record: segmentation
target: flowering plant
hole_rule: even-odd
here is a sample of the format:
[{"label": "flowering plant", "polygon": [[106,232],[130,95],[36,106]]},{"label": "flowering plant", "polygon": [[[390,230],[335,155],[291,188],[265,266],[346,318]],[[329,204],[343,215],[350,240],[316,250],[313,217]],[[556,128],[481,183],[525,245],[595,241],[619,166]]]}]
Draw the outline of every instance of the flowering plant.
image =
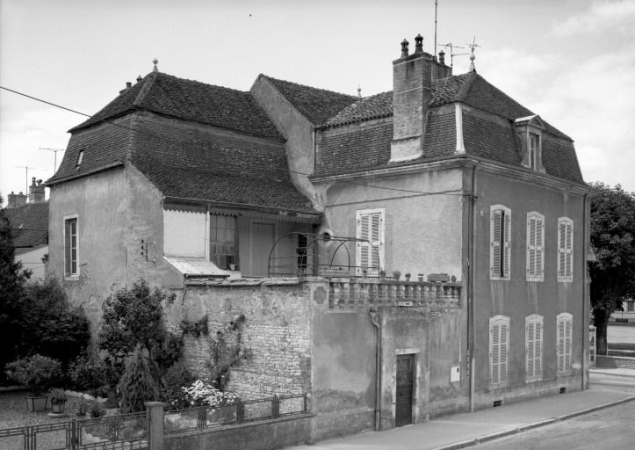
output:
[{"label": "flowering plant", "polygon": [[236,394],[229,392],[223,392],[200,380],[195,380],[190,387],[183,387],[182,389],[186,396],[188,402],[190,406],[208,406],[217,407],[234,404],[238,397]]}]

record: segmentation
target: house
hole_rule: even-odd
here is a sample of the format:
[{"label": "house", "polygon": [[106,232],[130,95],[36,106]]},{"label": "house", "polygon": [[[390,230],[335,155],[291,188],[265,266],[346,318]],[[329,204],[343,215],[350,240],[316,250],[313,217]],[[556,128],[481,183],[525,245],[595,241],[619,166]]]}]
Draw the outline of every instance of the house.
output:
[{"label": "house", "polygon": [[[164,305],[169,325],[207,318],[210,330],[218,330],[239,316],[245,317],[242,341],[253,357],[232,369],[230,387],[244,398],[309,392],[313,439],[428,420],[432,416],[481,408],[538,396],[587,388],[589,300],[585,257],[588,247],[588,197],[572,139],[486,81],[476,70],[455,76],[443,60],[423,51],[423,38],[416,36],[414,53],[402,42],[401,56],[393,62],[394,90],[365,98],[343,95],[260,75],[248,93],[177,78],[155,71],[131,85],[96,115],[71,130],[71,139],[59,171],[49,180],[51,269],[62,280],[73,302],[84,306],[96,327],[102,302],[109,293],[140,278],[177,294],[176,301]],[[186,359],[193,371],[205,376],[212,337],[185,335]]]},{"label": "house", "polygon": [[43,280],[46,275],[46,267],[48,259],[48,226],[49,206],[45,198],[45,187],[41,180],[37,180],[33,177],[29,192],[27,204],[27,196],[21,192],[18,194],[10,193],[4,215],[9,219],[11,226],[11,232],[16,260],[22,262],[22,268],[32,270],[31,280]]}]

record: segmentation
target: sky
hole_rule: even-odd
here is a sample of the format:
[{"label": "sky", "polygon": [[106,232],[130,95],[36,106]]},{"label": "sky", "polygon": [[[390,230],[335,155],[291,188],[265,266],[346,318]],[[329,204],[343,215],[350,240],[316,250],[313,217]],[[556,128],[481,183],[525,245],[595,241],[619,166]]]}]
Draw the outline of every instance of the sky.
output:
[{"label": "sky", "polygon": [[[87,117],[7,91],[9,89],[91,116],[116,97],[125,84],[151,72],[156,57],[160,71],[183,78],[247,91],[260,73],[288,81],[349,94],[367,96],[392,89],[392,61],[400,57],[400,42],[406,38],[414,48],[414,37],[420,33],[424,38],[424,51],[433,52],[435,40],[435,0],[89,0],[0,0],[0,88],[0,146],[0,194],[5,198],[9,192],[25,191],[32,177],[45,180],[53,175],[55,162],[59,165],[70,136],[67,131]],[[450,51],[446,44],[454,45],[454,75],[468,71],[468,44],[477,43],[475,68],[480,75],[573,139],[585,181],[621,186],[629,192],[635,191],[635,148],[632,144],[635,126],[635,0],[437,0],[437,50],[445,49],[448,61]]]}]

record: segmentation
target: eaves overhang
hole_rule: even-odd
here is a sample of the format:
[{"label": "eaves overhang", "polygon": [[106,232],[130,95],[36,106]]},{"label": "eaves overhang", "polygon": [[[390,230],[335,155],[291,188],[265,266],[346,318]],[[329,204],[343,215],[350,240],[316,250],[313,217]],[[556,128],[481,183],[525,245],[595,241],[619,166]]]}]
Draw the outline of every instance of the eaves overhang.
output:
[{"label": "eaves overhang", "polygon": [[46,187],[50,187],[54,185],[70,181],[97,173],[109,170],[115,168],[124,166],[124,161],[118,161],[113,163],[81,173],[76,174],[57,179],[51,179],[47,180],[44,184]]}]

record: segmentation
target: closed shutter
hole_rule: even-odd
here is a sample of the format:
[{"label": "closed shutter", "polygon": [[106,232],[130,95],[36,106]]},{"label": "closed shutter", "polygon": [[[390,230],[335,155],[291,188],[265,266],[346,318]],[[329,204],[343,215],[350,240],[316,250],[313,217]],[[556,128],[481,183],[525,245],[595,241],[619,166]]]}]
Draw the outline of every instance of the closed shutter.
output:
[{"label": "closed shutter", "polygon": [[504,215],[504,249],[503,256],[504,260],[503,269],[503,277],[508,278],[510,275],[510,265],[511,243],[511,215],[508,210]]},{"label": "closed shutter", "polygon": [[569,374],[571,369],[572,348],[572,324],[571,315],[567,313],[561,313],[557,319],[557,367],[559,376]]},{"label": "closed shutter", "polygon": [[491,277],[501,277],[501,250],[502,226],[502,222],[503,210],[496,210],[492,212],[491,221]]},{"label": "closed shutter", "polygon": [[509,318],[490,319],[490,364],[491,384],[494,386],[502,386],[507,384],[508,351],[509,327]]},{"label": "closed shutter", "polygon": [[358,266],[357,271],[360,275],[363,269],[369,274],[377,275],[382,266],[383,230],[383,210],[374,210],[370,211],[357,211],[357,238],[361,240],[357,244],[357,256]]},{"label": "closed shutter", "polygon": [[526,376],[527,382],[539,380],[542,378],[542,317],[533,315],[527,318],[526,321]]},{"label": "closed shutter", "polygon": [[567,218],[560,218],[558,224],[558,275],[559,281],[572,281],[573,277],[573,257],[572,253],[573,247],[573,222]]},{"label": "closed shutter", "polygon": [[510,272],[511,236],[511,213],[507,208],[500,206],[494,206],[491,210],[490,243],[490,274],[491,278],[509,278]]},{"label": "closed shutter", "polygon": [[526,325],[526,376],[528,380],[534,379],[535,371],[535,324],[533,321],[529,321]]},{"label": "closed shutter", "polygon": [[542,317],[539,320],[535,322],[535,344],[534,355],[535,361],[534,365],[535,369],[535,378],[540,379],[542,378],[542,356],[543,338],[543,334]]},{"label": "closed shutter", "polygon": [[544,238],[544,217],[535,213],[531,213],[528,217],[527,226],[527,280],[542,281],[543,277],[543,272],[544,250],[543,246]]},{"label": "closed shutter", "polygon": [[564,276],[567,278],[572,278],[572,264],[573,226],[571,223],[565,225],[565,260]]}]

